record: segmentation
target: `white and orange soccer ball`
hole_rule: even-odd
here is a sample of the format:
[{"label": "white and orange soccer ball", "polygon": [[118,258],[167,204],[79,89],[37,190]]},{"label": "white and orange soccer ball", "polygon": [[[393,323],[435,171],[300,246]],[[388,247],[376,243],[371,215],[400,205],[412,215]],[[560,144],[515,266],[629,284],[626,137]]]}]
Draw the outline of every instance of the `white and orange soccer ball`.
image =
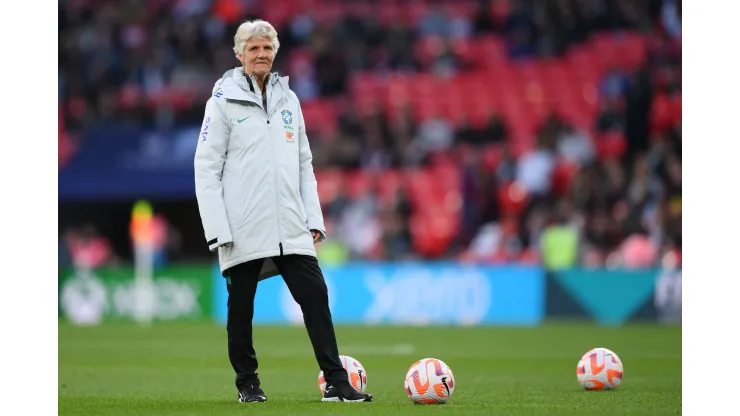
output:
[{"label": "white and orange soccer ball", "polygon": [[[349,356],[340,355],[340,360],[349,377],[349,382],[359,392],[364,392],[367,384],[367,374],[364,368],[360,362],[354,358]],[[317,377],[320,390],[323,393],[326,387],[326,381],[322,370]]]},{"label": "white and orange soccer ball", "polygon": [[454,391],[455,385],[454,377],[452,371],[443,361],[433,358],[424,358],[414,363],[409,369],[406,375],[404,386],[407,394],[411,401],[417,404],[444,404],[450,399]]},{"label": "white and orange soccer ball", "polygon": [[608,390],[618,388],[622,381],[624,371],[622,362],[618,356],[611,350],[604,348],[594,348],[585,353],[577,364],[577,379],[581,386],[586,390]]}]

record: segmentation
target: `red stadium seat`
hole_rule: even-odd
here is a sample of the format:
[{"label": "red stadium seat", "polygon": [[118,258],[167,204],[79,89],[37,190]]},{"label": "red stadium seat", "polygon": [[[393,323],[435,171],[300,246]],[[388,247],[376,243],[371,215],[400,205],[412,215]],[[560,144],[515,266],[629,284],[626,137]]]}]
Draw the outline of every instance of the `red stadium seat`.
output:
[{"label": "red stadium seat", "polygon": [[409,196],[412,200],[422,198],[423,198],[423,194],[429,193],[427,192],[434,187],[431,179],[425,171],[420,169],[415,169],[404,172],[404,180],[407,185]]},{"label": "red stadium seat", "polygon": [[670,105],[671,121],[674,123],[682,123],[682,98],[681,94],[678,94],[670,99]]},{"label": "red stadium seat", "polygon": [[596,139],[596,150],[599,158],[603,160],[606,159],[621,158],[627,150],[627,143],[623,133],[618,131],[610,131],[603,134]]},{"label": "red stadium seat", "polygon": [[573,181],[578,172],[579,168],[578,164],[561,161],[556,166],[552,175],[552,189],[555,194],[559,196],[567,195],[570,190]]},{"label": "red stadium seat", "polygon": [[65,131],[60,131],[58,135],[58,167],[64,167],[76,150],[73,143],[70,139],[69,135]]},{"label": "red stadium seat", "polygon": [[461,63],[470,67],[479,68],[483,66],[478,52],[477,43],[475,39],[459,39],[455,41],[456,47],[451,51]]},{"label": "red stadium seat", "polygon": [[455,168],[443,167],[439,167],[432,169],[422,169],[411,171],[405,173],[405,181],[407,185],[407,194],[416,210],[425,212],[429,210],[444,210],[448,212],[457,212],[460,208],[461,204],[460,187],[460,179],[459,170]]},{"label": "red stadium seat", "polygon": [[358,170],[359,171],[346,172],[344,179],[344,188],[349,198],[355,200],[360,198],[367,194],[373,187],[372,185],[371,178],[364,171]]},{"label": "red stadium seat", "polygon": [[529,198],[525,188],[515,182],[504,184],[498,189],[497,200],[502,213],[506,215],[516,215],[522,212],[526,206]]},{"label": "red stadium seat", "polygon": [[626,33],[617,41],[618,53],[617,57],[620,59],[620,63],[625,67],[631,69],[635,69],[641,65],[645,60],[647,56],[647,42],[644,36],[634,33]]},{"label": "red stadium seat", "polygon": [[575,46],[568,52],[565,59],[565,63],[568,68],[568,71],[581,81],[595,83],[600,80],[604,71],[604,65],[598,57],[598,51],[595,51],[591,45]]},{"label": "red stadium seat", "polygon": [[471,20],[475,17],[476,7],[475,2],[467,0],[457,0],[453,1],[449,1],[444,3],[444,9],[447,15],[451,17],[462,17]]},{"label": "red stadium seat", "polygon": [[671,104],[669,98],[663,94],[659,94],[654,97],[650,115],[650,128],[653,133],[660,132],[665,132],[670,125],[671,121]]},{"label": "red stadium seat", "polygon": [[457,162],[456,163],[454,152],[447,150],[442,151],[430,151],[428,154],[430,168],[430,174],[434,175],[437,171],[441,171],[445,169],[450,169],[455,170]]},{"label": "red stadium seat", "polygon": [[458,213],[462,207],[461,184],[461,176],[460,171],[457,167],[450,165],[445,166],[441,165],[432,169],[429,175],[435,187],[431,193],[436,201],[436,206],[441,207],[448,212],[453,213]]},{"label": "red stadium seat", "polygon": [[141,88],[137,85],[124,85],[119,89],[117,96],[117,105],[122,109],[130,109],[135,107],[143,97],[143,92]]},{"label": "red stadium seat", "polygon": [[403,172],[392,170],[381,172],[376,178],[375,187],[381,204],[387,204],[394,200],[396,193],[400,190],[404,189],[405,185],[404,176]]},{"label": "red stadium seat", "polygon": [[616,39],[611,33],[603,33],[594,35],[592,40],[588,43],[591,49],[595,60],[597,60],[606,68],[620,64],[618,55],[619,51]]},{"label": "red stadium seat", "polygon": [[426,12],[428,6],[423,2],[401,2],[403,3],[398,3],[398,7],[403,10],[404,20],[405,24],[409,27],[416,27]]},{"label": "red stadium seat", "polygon": [[502,147],[498,145],[488,145],[483,150],[483,162],[484,166],[487,171],[492,172],[496,169],[503,158],[504,154]]},{"label": "red stadium seat", "polygon": [[324,99],[319,99],[315,100],[302,102],[301,107],[306,125],[309,126],[312,130],[326,134],[330,134],[336,131],[337,127],[337,117],[335,107],[332,101]]},{"label": "red stadium seat", "polygon": [[423,256],[427,258],[438,258],[442,256],[449,247],[459,227],[455,216],[442,213],[432,213],[430,214],[417,214],[412,216],[410,226],[412,238],[412,244],[415,250]]},{"label": "red stadium seat", "polygon": [[238,24],[239,20],[243,18],[245,11],[245,7],[241,1],[237,0],[213,0],[212,13],[225,23],[230,24]]},{"label": "red stadium seat", "polygon": [[477,42],[480,60],[483,67],[488,68],[494,68],[505,64],[508,60],[506,54],[506,50],[503,39],[501,37],[494,35],[481,35]]},{"label": "red stadium seat", "polygon": [[310,10],[311,16],[315,19],[318,26],[323,27],[329,27],[334,25],[341,20],[343,14],[343,10],[341,2],[335,1],[319,1],[312,5]]},{"label": "red stadium seat", "polygon": [[378,95],[379,85],[380,84],[375,75],[371,73],[359,72],[353,75],[352,75],[349,81],[349,86],[350,94],[355,98],[359,96],[364,98],[375,97]]},{"label": "red stadium seat", "polygon": [[330,202],[335,199],[343,188],[344,184],[344,175],[342,171],[338,169],[324,169],[322,170],[316,170],[315,173],[318,185],[319,199],[323,204]]},{"label": "red stadium seat", "polygon": [[397,20],[403,18],[403,12],[402,8],[398,7],[398,2],[385,0],[375,3],[375,12],[380,22],[392,22]]}]

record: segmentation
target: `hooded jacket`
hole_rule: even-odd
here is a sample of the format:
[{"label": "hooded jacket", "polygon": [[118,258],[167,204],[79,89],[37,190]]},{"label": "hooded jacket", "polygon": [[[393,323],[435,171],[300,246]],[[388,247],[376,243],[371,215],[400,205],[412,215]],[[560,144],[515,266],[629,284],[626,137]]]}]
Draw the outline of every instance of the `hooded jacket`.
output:
[{"label": "hooded jacket", "polygon": [[[325,237],[325,228],[318,195],[317,184],[312,165],[312,157],[300,104],[294,92],[289,89],[288,78],[273,73],[267,78],[264,98],[254,78],[245,76],[242,67],[227,71],[214,86],[212,96],[207,102],[194,159],[196,195],[206,240],[211,251],[217,250],[222,275],[227,276],[229,267],[256,259],[292,254],[316,256],[311,230],[320,231],[322,241]],[[265,261],[260,278],[265,278],[278,273],[271,261]]]}]

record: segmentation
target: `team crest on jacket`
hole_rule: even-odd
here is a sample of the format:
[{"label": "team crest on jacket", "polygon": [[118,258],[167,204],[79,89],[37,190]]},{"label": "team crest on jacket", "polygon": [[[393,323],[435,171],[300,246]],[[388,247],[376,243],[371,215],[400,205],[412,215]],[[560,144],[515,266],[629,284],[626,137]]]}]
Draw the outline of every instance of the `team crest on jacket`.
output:
[{"label": "team crest on jacket", "polygon": [[281,112],[282,118],[285,124],[292,124],[292,114],[291,112],[287,110],[284,110]]}]

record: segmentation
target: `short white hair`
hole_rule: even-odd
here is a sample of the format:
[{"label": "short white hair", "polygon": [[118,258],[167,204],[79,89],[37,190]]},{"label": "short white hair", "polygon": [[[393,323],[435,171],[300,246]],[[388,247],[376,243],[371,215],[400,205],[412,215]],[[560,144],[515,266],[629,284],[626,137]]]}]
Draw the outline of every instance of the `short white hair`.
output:
[{"label": "short white hair", "polygon": [[234,37],[234,51],[237,57],[239,53],[243,53],[249,39],[258,39],[265,38],[271,40],[275,55],[277,54],[280,44],[275,28],[268,22],[260,19],[259,19],[256,20],[246,21],[239,26]]}]

